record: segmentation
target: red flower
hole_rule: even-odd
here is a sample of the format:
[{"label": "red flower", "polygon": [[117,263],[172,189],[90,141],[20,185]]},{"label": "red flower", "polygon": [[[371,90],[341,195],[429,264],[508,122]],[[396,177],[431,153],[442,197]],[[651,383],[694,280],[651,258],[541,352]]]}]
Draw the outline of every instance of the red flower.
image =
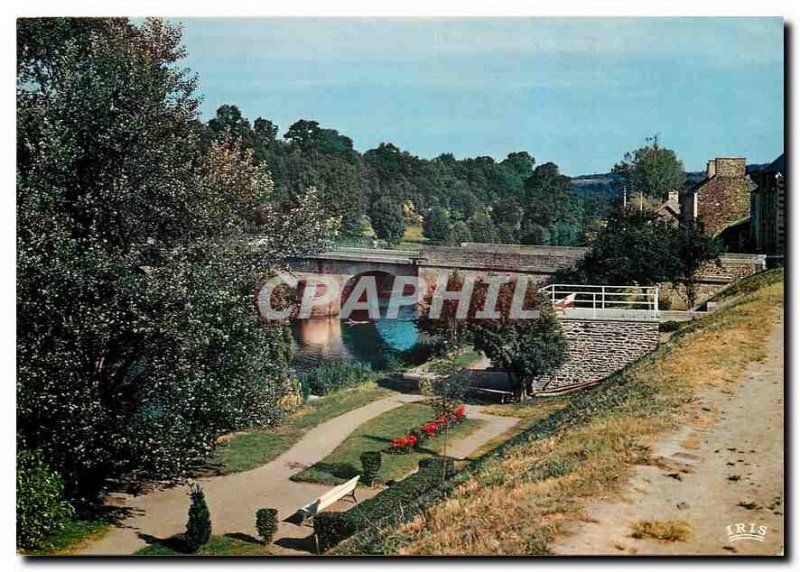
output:
[{"label": "red flower", "polygon": [[466,413],[464,403],[457,408],[455,409],[454,413],[456,417],[464,417]]},{"label": "red flower", "polygon": [[413,435],[409,435],[404,439],[406,440],[408,445],[413,446],[415,446],[417,442],[417,438],[416,436],[412,434]]},{"label": "red flower", "polygon": [[398,448],[403,448],[407,446],[408,444],[408,439],[409,438],[405,437],[404,438],[400,438],[392,440],[392,446]]}]

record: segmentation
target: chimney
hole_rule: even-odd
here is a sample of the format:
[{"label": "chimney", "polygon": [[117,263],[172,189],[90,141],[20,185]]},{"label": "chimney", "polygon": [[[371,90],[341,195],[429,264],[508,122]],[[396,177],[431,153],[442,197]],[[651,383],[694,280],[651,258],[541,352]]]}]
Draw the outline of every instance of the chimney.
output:
[{"label": "chimney", "polygon": [[716,166],[715,168],[717,176],[734,178],[739,177],[744,177],[746,172],[746,162],[745,158],[738,158],[726,157],[724,158],[717,158],[715,161]]},{"label": "chimney", "polygon": [[674,201],[678,203],[680,203],[680,197],[679,190],[675,189],[669,191],[668,198],[669,201]]},{"label": "chimney", "polygon": [[708,161],[707,166],[707,178],[709,178],[713,177],[716,173],[716,161],[712,159]]}]

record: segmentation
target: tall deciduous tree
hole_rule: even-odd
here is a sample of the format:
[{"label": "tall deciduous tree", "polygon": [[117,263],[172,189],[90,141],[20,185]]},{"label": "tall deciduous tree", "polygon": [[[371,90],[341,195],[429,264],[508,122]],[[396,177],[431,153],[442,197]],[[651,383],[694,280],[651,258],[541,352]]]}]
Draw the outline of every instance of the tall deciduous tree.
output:
[{"label": "tall deciduous tree", "polygon": [[387,197],[381,197],[374,202],[370,210],[370,221],[377,237],[388,241],[394,243],[398,242],[403,236],[405,227],[402,206],[398,203]]},{"label": "tall deciduous tree", "polygon": [[450,233],[450,221],[446,210],[439,208],[432,208],[425,216],[423,220],[423,235],[427,238],[433,241],[444,241],[448,240]]},{"label": "tall deciduous tree", "polygon": [[634,197],[640,193],[660,201],[667,200],[669,191],[682,189],[685,179],[683,165],[673,150],[660,146],[657,135],[646,140],[646,145],[631,152],[626,153],[622,161],[614,166],[612,172],[618,177],[616,185],[618,189],[627,192],[629,197]]},{"label": "tall deciduous tree", "polygon": [[[181,68],[180,30],[157,19],[136,26],[123,19],[21,19],[18,24],[17,312],[17,369],[18,440],[22,447],[41,450],[47,462],[63,476],[69,494],[92,495],[108,476],[131,472],[170,477],[181,473],[193,459],[206,455],[218,434],[248,425],[273,423],[281,414],[276,402],[289,385],[285,334],[280,326],[260,323],[253,310],[252,298],[262,273],[283,256],[320,247],[329,229],[313,192],[302,196],[293,210],[276,209],[271,203],[273,187],[268,173],[229,131],[212,144],[204,143],[198,118],[194,76]],[[261,236],[260,250],[251,246]]]}]

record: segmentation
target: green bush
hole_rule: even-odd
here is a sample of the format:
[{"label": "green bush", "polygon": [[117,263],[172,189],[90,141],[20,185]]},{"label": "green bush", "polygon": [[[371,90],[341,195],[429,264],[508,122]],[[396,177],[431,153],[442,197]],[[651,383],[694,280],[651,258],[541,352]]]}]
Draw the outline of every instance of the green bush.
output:
[{"label": "green bush", "polygon": [[271,508],[261,508],[256,513],[256,529],[264,544],[269,544],[272,540],[278,528],[278,513],[277,509]]},{"label": "green bush", "polygon": [[17,453],[16,485],[17,489],[16,505],[17,527],[17,547],[26,551],[43,547],[46,542],[46,537],[60,531],[71,518],[74,512],[72,506],[64,500],[64,490],[63,483],[59,475],[50,469],[44,461],[40,452],[23,450]]},{"label": "green bush", "polygon": [[382,462],[381,451],[367,451],[360,454],[360,459],[362,467],[362,481],[371,485],[378,474],[380,470]]},{"label": "green bush", "polygon": [[320,552],[324,552],[336,545],[356,532],[357,528],[353,518],[349,513],[335,512],[324,512],[314,516],[314,531]]},{"label": "green bush", "polygon": [[211,528],[210,513],[202,489],[196,484],[190,492],[191,501],[186,528],[185,538],[186,546],[189,552],[195,552],[201,547],[208,542],[211,535]]},{"label": "green bush", "polygon": [[659,332],[672,332],[676,331],[681,327],[681,323],[673,320],[668,320],[670,321],[663,322],[659,324]]},{"label": "green bush", "polygon": [[335,391],[356,385],[362,382],[372,374],[372,367],[368,364],[357,362],[341,362],[322,365],[299,373],[299,380],[304,394],[313,394],[319,396],[327,395]]}]

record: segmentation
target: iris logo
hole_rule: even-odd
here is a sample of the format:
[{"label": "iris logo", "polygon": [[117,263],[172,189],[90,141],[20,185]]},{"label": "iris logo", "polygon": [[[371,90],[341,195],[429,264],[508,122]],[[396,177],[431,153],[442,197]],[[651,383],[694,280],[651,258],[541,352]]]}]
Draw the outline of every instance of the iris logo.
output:
[{"label": "iris logo", "polygon": [[741,540],[753,540],[763,542],[767,531],[768,527],[764,525],[759,525],[752,523],[737,523],[727,525],[726,529],[729,541],[733,542]]}]

